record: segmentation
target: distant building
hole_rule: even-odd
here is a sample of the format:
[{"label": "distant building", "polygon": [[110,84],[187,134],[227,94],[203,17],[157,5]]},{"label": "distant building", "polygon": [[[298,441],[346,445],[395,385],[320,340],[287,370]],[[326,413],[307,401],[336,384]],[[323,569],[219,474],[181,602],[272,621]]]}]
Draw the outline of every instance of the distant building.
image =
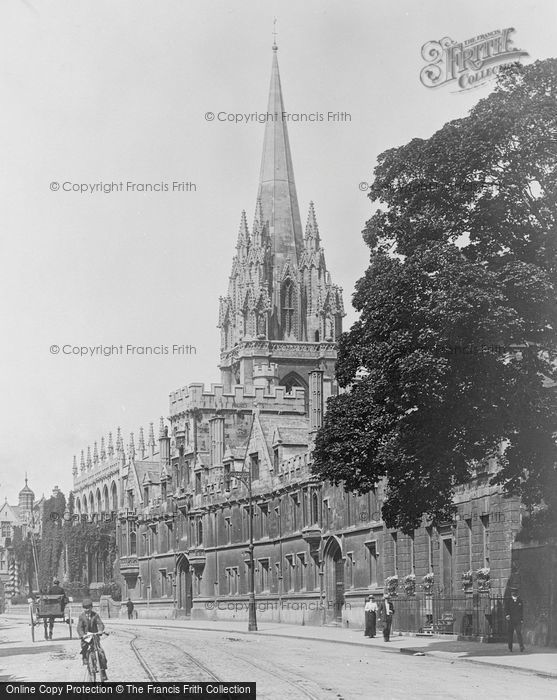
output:
[{"label": "distant building", "polygon": [[6,599],[22,591],[25,585],[19,569],[19,564],[13,556],[13,541],[16,528],[20,528],[21,536],[25,538],[33,532],[37,534],[40,532],[40,527],[44,497],[35,503],[34,493],[28,485],[28,480],[26,475],[24,486],[19,493],[18,505],[10,505],[6,500],[0,507],[0,579],[4,586],[4,591]]}]

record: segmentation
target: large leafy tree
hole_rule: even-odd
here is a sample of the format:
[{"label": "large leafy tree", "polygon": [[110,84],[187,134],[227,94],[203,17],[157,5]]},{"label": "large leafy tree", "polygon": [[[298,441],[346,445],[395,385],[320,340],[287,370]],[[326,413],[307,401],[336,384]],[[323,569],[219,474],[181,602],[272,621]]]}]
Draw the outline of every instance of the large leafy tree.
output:
[{"label": "large leafy tree", "polygon": [[424,515],[438,523],[451,516],[454,488],[470,479],[479,465],[493,458],[499,468],[493,481],[531,504],[557,505],[556,393],[553,389],[557,351],[557,225],[557,60],[546,60],[524,67],[517,64],[501,72],[495,91],[477,104],[468,117],[448,123],[428,140],[418,139],[380,155],[369,197],[380,204],[362,233],[371,250],[370,266],[357,284],[353,302],[361,317],[340,340],[337,377],[345,392],[329,400],[323,428],[317,433],[313,471],[322,478],[363,493],[387,476],[387,488],[382,513],[387,525],[409,532],[419,525]]}]

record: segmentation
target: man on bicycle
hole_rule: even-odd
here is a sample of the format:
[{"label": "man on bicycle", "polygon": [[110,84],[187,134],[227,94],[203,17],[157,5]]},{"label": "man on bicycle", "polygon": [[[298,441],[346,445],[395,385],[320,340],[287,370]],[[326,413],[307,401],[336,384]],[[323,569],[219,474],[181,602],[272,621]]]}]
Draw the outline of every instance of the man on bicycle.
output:
[{"label": "man on bicycle", "polygon": [[[104,632],[104,624],[98,614],[93,609],[91,599],[85,599],[82,604],[84,609],[83,613],[79,617],[77,625],[77,633],[81,640],[81,652],[83,660],[83,665],[87,664],[86,656],[90,643],[83,638],[90,633],[100,633]],[[107,681],[106,667],[107,669],[107,661],[106,656],[99,644],[100,680]]]}]

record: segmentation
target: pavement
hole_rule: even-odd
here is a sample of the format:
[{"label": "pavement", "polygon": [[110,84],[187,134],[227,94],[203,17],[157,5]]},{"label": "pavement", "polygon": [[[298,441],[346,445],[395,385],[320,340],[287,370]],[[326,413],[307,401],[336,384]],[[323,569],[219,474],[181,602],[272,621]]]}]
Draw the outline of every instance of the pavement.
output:
[{"label": "pavement", "polygon": [[[306,626],[267,622],[258,622],[258,632],[248,632],[246,620],[217,621],[201,620],[176,620],[148,618],[129,621],[124,618],[104,618],[107,628],[119,626],[125,627],[144,626],[209,631],[239,635],[255,635],[303,640],[380,648],[388,653],[397,652],[405,654],[431,656],[446,660],[452,663],[463,662],[495,666],[557,679],[557,648],[527,646],[522,654],[516,644],[514,653],[509,652],[506,644],[458,641],[453,636],[410,636],[394,631],[389,642],[385,642],[380,631],[377,637],[371,639],[364,637],[362,629],[348,628],[337,626]],[[7,612],[0,617],[0,628],[15,618],[21,620],[21,614]],[[21,640],[21,645],[28,645],[29,639]]]}]

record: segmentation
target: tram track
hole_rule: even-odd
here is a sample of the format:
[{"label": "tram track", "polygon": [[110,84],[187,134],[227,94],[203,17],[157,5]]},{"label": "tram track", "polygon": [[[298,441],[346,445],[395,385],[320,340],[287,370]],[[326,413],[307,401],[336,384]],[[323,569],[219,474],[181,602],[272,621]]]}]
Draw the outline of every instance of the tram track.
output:
[{"label": "tram track", "polygon": [[[227,656],[247,666],[254,668],[259,672],[273,677],[296,691],[294,697],[298,698],[301,694],[309,700],[323,700],[328,695],[335,698],[340,698],[340,695],[331,689],[319,688],[312,690],[308,689],[304,684],[315,683],[298,674],[286,673],[276,668],[276,665],[271,662],[258,663],[242,655],[231,652],[227,647]],[[146,629],[168,632],[170,628],[158,625],[146,625]],[[222,683],[222,679],[218,678],[200,662],[195,659],[195,663],[213,675],[213,679]],[[191,656],[171,642],[157,642],[178,648],[185,656]],[[296,675],[299,680],[293,680],[291,675]]]},{"label": "tram track", "polygon": [[[166,641],[157,640],[157,651],[160,651],[160,647],[170,647],[177,650],[180,656],[186,659],[186,664],[180,664],[181,673],[203,676],[194,678],[185,678],[181,676],[178,680],[199,681],[207,681],[222,682],[222,679],[216,675],[213,671],[191,654],[185,651],[176,644]],[[128,643],[138,662],[148,677],[151,682],[169,681],[168,676],[163,679],[159,678],[145,658],[144,654],[140,650],[136,641],[141,638],[136,633],[118,629],[118,633],[132,636]]]},{"label": "tram track", "polygon": [[[272,676],[295,689],[296,693],[293,697],[299,697],[300,692],[310,700],[324,700],[323,690],[318,695],[302,685],[302,683],[313,683],[297,674],[300,681],[298,682],[294,681],[283,672],[274,670],[270,668],[271,664],[268,663],[264,665],[255,662],[240,655],[228,652],[229,656],[264,673]],[[338,694],[334,694],[334,697],[339,697]]]}]

